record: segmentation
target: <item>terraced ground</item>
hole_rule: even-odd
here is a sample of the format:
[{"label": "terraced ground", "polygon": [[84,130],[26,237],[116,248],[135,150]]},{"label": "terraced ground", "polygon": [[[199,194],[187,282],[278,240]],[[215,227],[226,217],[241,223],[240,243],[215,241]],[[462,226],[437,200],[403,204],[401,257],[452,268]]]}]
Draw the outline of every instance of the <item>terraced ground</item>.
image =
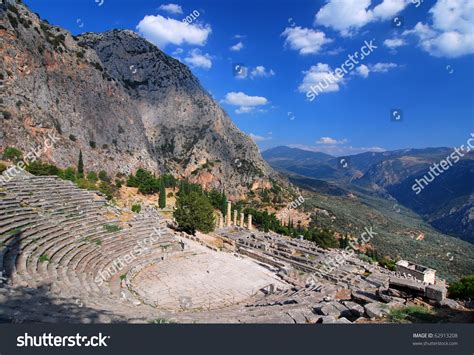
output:
[{"label": "terraced ground", "polygon": [[[341,250],[325,251],[306,241],[293,240],[277,235],[235,228],[220,229],[213,237],[222,239],[228,247],[220,249],[207,245],[204,239],[177,232],[153,209],[145,209],[138,215],[111,205],[101,196],[54,177],[34,176],[24,173],[0,188],[0,322],[141,323],[149,322],[278,323],[346,323],[384,316],[382,311],[374,312],[373,307],[384,309],[405,304],[408,299],[387,295],[389,283],[401,276],[354,258],[348,259],[346,264],[327,277],[309,277],[318,263],[341,254]],[[416,284],[416,289],[423,289],[427,285]]]}]

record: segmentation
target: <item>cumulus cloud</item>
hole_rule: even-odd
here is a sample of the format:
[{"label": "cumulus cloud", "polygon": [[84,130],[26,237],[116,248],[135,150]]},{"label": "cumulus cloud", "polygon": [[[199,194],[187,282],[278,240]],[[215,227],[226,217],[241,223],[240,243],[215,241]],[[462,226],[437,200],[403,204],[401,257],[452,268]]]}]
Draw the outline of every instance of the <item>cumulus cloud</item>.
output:
[{"label": "cumulus cloud", "polygon": [[275,75],[275,73],[272,69],[268,70],[263,66],[256,66],[251,72],[250,74],[251,78],[260,77],[265,77],[267,78]]},{"label": "cumulus cloud", "polygon": [[326,37],[325,33],[323,32],[298,26],[296,27],[288,27],[281,35],[285,37],[285,45],[294,50],[298,50],[300,55],[314,54],[319,53],[324,45],[333,42],[333,40]]},{"label": "cumulus cloud", "polygon": [[310,151],[316,152],[320,152],[335,156],[345,156],[363,153],[366,152],[384,152],[386,149],[379,147],[375,146],[371,147],[356,147],[349,145],[319,145],[311,146],[313,145],[295,144],[290,144],[289,147],[294,148]]},{"label": "cumulus cloud", "polygon": [[230,92],[225,95],[223,102],[234,106],[240,106],[235,112],[239,114],[252,112],[256,107],[261,106],[268,104],[268,99],[264,97],[258,96],[251,96],[246,94],[242,92]]},{"label": "cumulus cloud", "polygon": [[471,0],[438,0],[434,6],[428,11],[432,16],[432,24],[424,24],[419,21],[412,30],[405,31],[403,35],[414,35],[418,37],[420,47],[432,56],[454,58],[469,54],[474,54],[474,2]]},{"label": "cumulus cloud", "polygon": [[347,139],[338,140],[330,137],[322,137],[317,141],[316,142],[317,144],[330,145],[336,145],[345,144],[347,141]]},{"label": "cumulus cloud", "polygon": [[204,25],[195,23],[190,24],[170,18],[166,18],[160,15],[155,16],[151,15],[147,15],[141,20],[137,26],[138,32],[145,38],[159,47],[162,48],[168,44],[181,45],[186,43],[188,44],[201,46],[205,44],[209,35],[212,31],[210,25]]},{"label": "cumulus cloud", "polygon": [[385,46],[391,49],[395,49],[399,47],[403,46],[407,44],[404,39],[400,38],[394,38],[392,39],[386,39],[383,43]]},{"label": "cumulus cloud", "polygon": [[244,44],[240,41],[238,43],[230,47],[230,50],[233,51],[239,51],[244,48]]},{"label": "cumulus cloud", "polygon": [[363,64],[356,68],[356,70],[357,74],[365,78],[367,78],[369,75],[370,71],[368,67],[365,65]]},{"label": "cumulus cloud", "polygon": [[384,0],[376,6],[372,8],[372,0],[330,0],[315,14],[315,25],[322,25],[338,31],[343,36],[350,36],[360,28],[371,22],[387,20],[393,17],[404,9],[412,0]]},{"label": "cumulus cloud", "polygon": [[361,76],[361,77],[366,78],[368,77],[370,72],[379,73],[385,73],[392,69],[396,68],[399,66],[395,63],[382,63],[381,62],[374,64],[370,64],[367,66],[363,64],[357,67],[356,69],[356,73]]},{"label": "cumulus cloud", "polygon": [[310,91],[312,87],[317,87],[318,85],[323,89],[322,92],[332,92],[339,91],[339,84],[343,80],[334,75],[331,67],[327,64],[321,63],[317,63],[317,65],[313,66],[312,65],[308,71],[303,71],[304,77],[302,83],[299,85],[298,90],[304,93]]},{"label": "cumulus cloud", "polygon": [[170,3],[168,4],[164,4],[159,7],[159,9],[172,14],[182,14],[183,12],[181,6],[176,4]]},{"label": "cumulus cloud", "polygon": [[193,67],[197,67],[205,69],[210,69],[212,66],[212,57],[208,54],[202,54],[201,50],[196,48],[190,51],[189,51],[188,55],[184,60],[185,62],[189,64]]},{"label": "cumulus cloud", "polygon": [[250,133],[248,134],[253,141],[257,143],[257,142],[266,141],[264,140],[269,140],[272,138],[270,137],[265,137],[260,135],[252,134],[254,133]]}]

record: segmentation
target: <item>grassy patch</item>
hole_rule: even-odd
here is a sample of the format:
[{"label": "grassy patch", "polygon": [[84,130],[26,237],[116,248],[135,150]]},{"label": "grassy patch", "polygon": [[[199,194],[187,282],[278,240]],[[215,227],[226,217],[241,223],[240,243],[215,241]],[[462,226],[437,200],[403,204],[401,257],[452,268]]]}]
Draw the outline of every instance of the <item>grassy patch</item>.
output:
[{"label": "grassy patch", "polygon": [[40,261],[38,262],[49,262],[50,260],[50,258],[45,254],[43,255],[41,255],[38,260]]},{"label": "grassy patch", "polygon": [[171,324],[175,322],[173,322],[163,318],[159,318],[157,319],[156,319],[152,321],[151,320],[151,324]]},{"label": "grassy patch", "polygon": [[119,226],[115,224],[106,224],[105,226],[104,224],[104,228],[107,232],[111,233],[120,231],[122,228]]},{"label": "grassy patch", "polygon": [[404,307],[391,309],[389,313],[388,318],[391,322],[396,323],[434,323],[438,322],[442,319],[433,312],[427,308],[420,306],[413,305]]}]

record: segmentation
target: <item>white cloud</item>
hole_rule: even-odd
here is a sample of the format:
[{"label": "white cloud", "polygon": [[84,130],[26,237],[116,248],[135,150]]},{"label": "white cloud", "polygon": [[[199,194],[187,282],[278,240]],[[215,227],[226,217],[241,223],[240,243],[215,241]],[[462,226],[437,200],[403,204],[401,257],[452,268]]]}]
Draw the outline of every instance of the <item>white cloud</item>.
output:
[{"label": "white cloud", "polygon": [[330,137],[322,137],[317,141],[316,142],[317,144],[330,145],[336,145],[345,144],[347,141],[347,139],[338,140]]},{"label": "white cloud", "polygon": [[342,145],[318,145],[314,146],[301,144],[290,144],[289,147],[296,148],[309,151],[326,153],[335,156],[344,156],[358,154],[366,152],[384,152],[386,149],[377,146],[371,147],[358,147]]},{"label": "white cloud", "polygon": [[176,14],[182,14],[183,12],[181,6],[176,4],[171,3],[169,4],[164,4],[159,7],[159,9],[165,11],[169,13]]},{"label": "white cloud", "polygon": [[367,78],[369,75],[370,70],[369,69],[366,65],[363,64],[356,68],[356,73],[365,78]]},{"label": "white cloud", "polygon": [[264,97],[258,96],[250,96],[242,92],[230,92],[225,95],[223,102],[234,106],[240,106],[235,112],[239,114],[252,112],[256,107],[265,105],[268,103],[268,99]]},{"label": "white cloud", "polygon": [[432,25],[420,23],[419,21],[413,29],[404,32],[404,35],[414,34],[418,37],[420,47],[433,56],[453,58],[469,54],[474,54],[474,1],[470,0],[438,0],[429,12],[432,16]]},{"label": "white cloud", "polygon": [[333,40],[326,37],[325,33],[320,31],[316,31],[312,29],[304,28],[298,26],[296,27],[288,27],[281,35],[287,38],[285,40],[285,45],[289,46],[291,49],[296,50],[302,55],[319,53],[321,49],[325,44],[333,42]]},{"label": "white cloud", "polygon": [[212,57],[208,54],[202,54],[200,50],[196,48],[190,51],[189,51],[188,55],[184,60],[185,62],[189,64],[193,67],[197,67],[205,69],[210,69],[212,66]]},{"label": "white cloud", "polygon": [[253,141],[257,143],[257,142],[266,141],[264,140],[269,140],[272,138],[270,137],[266,137],[258,135],[251,133],[248,134]]},{"label": "white cloud", "polygon": [[391,49],[395,49],[402,46],[406,45],[406,43],[404,39],[400,38],[394,38],[392,39],[386,39],[383,43],[385,46]]},{"label": "white cloud", "polygon": [[399,66],[395,63],[384,63],[380,62],[372,65],[369,65],[370,71],[375,72],[379,72],[384,73],[389,71],[391,69],[396,68]]},{"label": "white cloud", "polygon": [[179,58],[179,57],[184,51],[183,49],[178,47],[178,48],[175,49],[172,53],[173,56]]},{"label": "white cloud", "polygon": [[380,62],[375,64],[370,64],[367,66],[363,64],[357,67],[356,69],[356,73],[364,78],[368,77],[370,72],[381,73],[385,73],[389,71],[391,69],[397,68],[399,66],[395,63],[384,63]]},{"label": "white cloud", "polygon": [[342,79],[340,79],[335,75],[334,75],[332,70],[328,64],[321,63],[317,63],[315,66],[311,66],[309,70],[303,72],[304,76],[303,81],[298,88],[299,91],[305,93],[311,90],[311,87],[315,87],[319,85],[324,89],[323,92],[332,92],[339,91],[339,82],[342,82]]},{"label": "white cloud", "polygon": [[162,48],[168,44],[181,45],[185,43],[189,44],[203,46],[206,42],[208,37],[212,31],[210,25],[203,25],[194,23],[190,24],[170,18],[165,18],[160,15],[155,16],[151,15],[147,15],[141,20],[137,26],[138,32],[145,38],[159,47]]},{"label": "white cloud", "polygon": [[230,47],[230,50],[233,51],[239,51],[244,48],[244,44],[240,41],[238,43]]},{"label": "white cloud", "polygon": [[404,9],[410,2],[410,0],[384,0],[376,6],[370,9],[373,0],[330,0],[315,14],[315,25],[321,25],[332,28],[340,32],[342,36],[350,36],[360,28],[371,22],[387,20],[393,17]]},{"label": "white cloud", "polygon": [[265,77],[267,78],[275,75],[275,73],[272,69],[268,70],[263,66],[257,66],[251,71],[250,75],[252,78],[259,77]]}]

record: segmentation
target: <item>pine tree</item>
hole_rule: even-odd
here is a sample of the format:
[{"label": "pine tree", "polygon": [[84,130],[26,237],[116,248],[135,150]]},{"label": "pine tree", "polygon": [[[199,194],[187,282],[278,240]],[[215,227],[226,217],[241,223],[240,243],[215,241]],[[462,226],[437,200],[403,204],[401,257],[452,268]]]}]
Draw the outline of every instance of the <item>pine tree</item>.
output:
[{"label": "pine tree", "polygon": [[162,209],[166,207],[166,193],[165,184],[162,180],[160,183],[159,190],[159,207]]},{"label": "pine tree", "polygon": [[175,211],[174,212],[174,216],[180,229],[194,235],[196,230],[206,233],[214,230],[214,211],[212,206],[207,197],[199,192],[194,191],[185,195],[183,194],[178,197]]},{"label": "pine tree", "polygon": [[80,150],[79,158],[78,162],[77,171],[77,177],[79,178],[83,178],[84,176],[84,168],[83,159],[82,150]]}]

